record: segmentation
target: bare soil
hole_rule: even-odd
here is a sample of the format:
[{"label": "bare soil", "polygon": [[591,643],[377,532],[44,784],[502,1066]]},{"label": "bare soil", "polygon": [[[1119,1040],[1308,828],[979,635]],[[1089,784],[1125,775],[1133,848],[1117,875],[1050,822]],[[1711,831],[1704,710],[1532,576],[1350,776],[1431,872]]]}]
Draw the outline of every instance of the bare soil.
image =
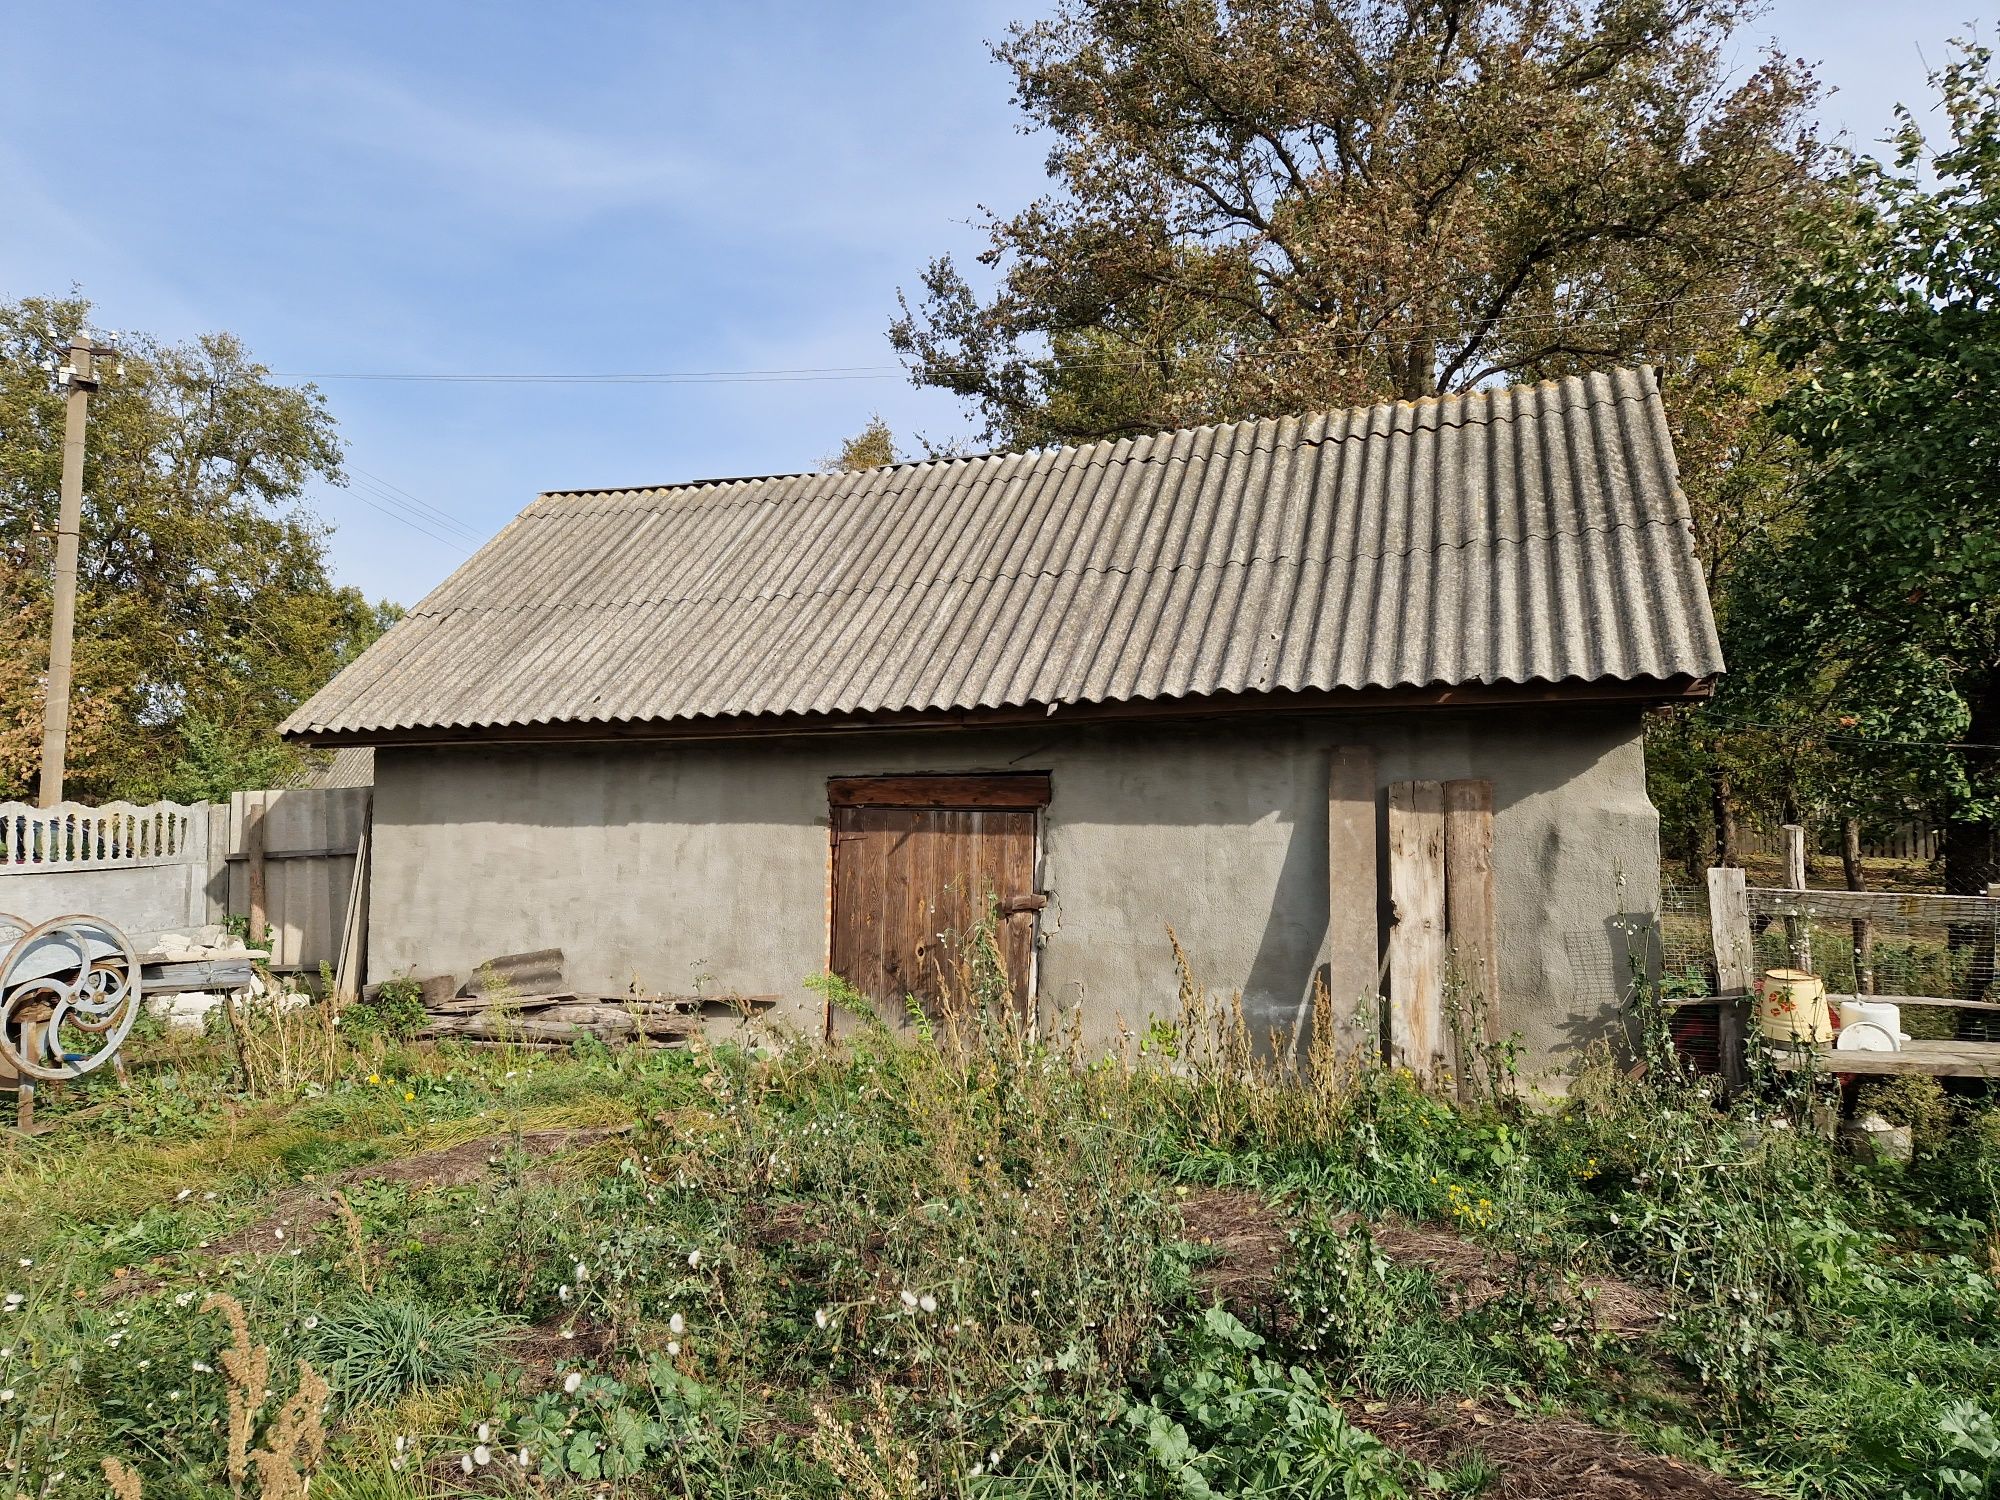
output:
[{"label": "bare soil", "polygon": [[567,1367],[602,1362],[613,1346],[613,1329],[582,1316],[564,1314],[526,1328],[509,1339],[505,1347],[510,1359],[522,1369],[528,1389],[553,1388]]},{"label": "bare soil", "polygon": [[289,1189],[277,1195],[274,1210],[258,1221],[210,1243],[204,1253],[215,1257],[280,1253],[296,1235],[309,1232],[335,1214],[331,1193],[340,1188],[368,1181],[383,1181],[424,1189],[458,1186],[479,1180],[508,1152],[517,1147],[534,1159],[550,1158],[631,1131],[632,1125],[541,1130],[479,1138],[447,1149],[358,1165],[312,1185]]},{"label": "bare soil", "polygon": [[1243,1189],[1206,1188],[1193,1190],[1180,1202],[1184,1240],[1210,1252],[1210,1257],[1194,1272],[1199,1287],[1241,1318],[1270,1309],[1276,1300],[1278,1274],[1288,1241],[1281,1222],[1281,1210],[1260,1193]]},{"label": "bare soil", "polygon": [[1711,1500],[1756,1500],[1759,1493],[1707,1470],[1667,1457],[1645,1453],[1617,1434],[1589,1424],[1559,1417],[1529,1416],[1475,1402],[1443,1407],[1402,1401],[1349,1410],[1350,1419],[1408,1457],[1431,1468],[1445,1468],[1475,1453],[1484,1457],[1498,1473],[1494,1483],[1480,1492],[1482,1500]]},{"label": "bare soil", "polygon": [[[1519,1285],[1519,1261],[1514,1255],[1480,1246],[1446,1230],[1388,1220],[1368,1225],[1372,1242],[1392,1263],[1426,1270],[1461,1311],[1474,1309],[1515,1292]],[[1573,1283],[1594,1328],[1619,1337],[1634,1337],[1655,1331],[1666,1314],[1665,1302],[1659,1294],[1616,1278],[1585,1274]]]},{"label": "bare soil", "polygon": [[[1413,1401],[1350,1405],[1350,1418],[1420,1464],[1442,1469],[1474,1452],[1484,1456],[1499,1476],[1481,1500],[1640,1500],[1754,1500],[1754,1492],[1701,1468],[1641,1451],[1617,1435],[1584,1422],[1552,1417],[1530,1417],[1477,1402],[1435,1406]],[[1277,1281],[1288,1246],[1280,1205],[1251,1190],[1218,1188],[1191,1191],[1181,1203],[1184,1239],[1212,1253],[1195,1274],[1202,1289],[1243,1318],[1276,1314]],[[1447,1230],[1388,1220],[1367,1225],[1376,1248],[1394,1263],[1426,1270],[1461,1312],[1511,1294],[1518,1283],[1516,1258],[1472,1243]],[[1576,1283],[1591,1321],[1600,1330],[1629,1338],[1656,1329],[1666,1309],[1658,1294],[1613,1278],[1591,1276]]]}]

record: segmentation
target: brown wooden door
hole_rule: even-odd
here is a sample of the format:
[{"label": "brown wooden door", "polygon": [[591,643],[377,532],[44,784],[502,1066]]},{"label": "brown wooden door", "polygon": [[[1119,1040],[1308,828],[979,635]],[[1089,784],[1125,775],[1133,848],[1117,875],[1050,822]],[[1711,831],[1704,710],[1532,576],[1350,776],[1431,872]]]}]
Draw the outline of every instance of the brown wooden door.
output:
[{"label": "brown wooden door", "polygon": [[893,1009],[912,996],[931,1009],[954,981],[962,940],[997,906],[999,944],[1014,999],[1024,1005],[1030,996],[1036,911],[1036,812],[1032,806],[912,805],[1046,799],[1046,778],[893,778],[838,780],[831,789],[833,832],[832,968],[870,998]]}]

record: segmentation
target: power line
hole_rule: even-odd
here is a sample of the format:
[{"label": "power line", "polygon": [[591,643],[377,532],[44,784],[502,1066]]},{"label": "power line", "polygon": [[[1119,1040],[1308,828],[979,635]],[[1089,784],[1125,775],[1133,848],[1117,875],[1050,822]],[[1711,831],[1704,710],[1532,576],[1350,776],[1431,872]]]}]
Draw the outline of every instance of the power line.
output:
[{"label": "power line", "polygon": [[1751,730],[1783,734],[1799,740],[1811,740],[1895,748],[1905,748],[2000,751],[2000,743],[1898,739],[1817,730],[1808,726],[1780,724],[1763,721],[1712,717],[1704,715],[1705,722],[1727,729]]},{"label": "power line", "polygon": [[323,372],[271,372],[276,379],[365,381],[376,382],[499,384],[700,384],[801,383],[884,379],[902,373],[901,366],[860,366],[823,369],[716,371],[640,372],[588,374]]},{"label": "power line", "polygon": [[472,549],[446,536],[440,534],[403,513],[378,502],[365,493],[355,491],[355,497],[384,515],[443,544],[469,556]]},{"label": "power line", "polygon": [[460,533],[469,540],[479,540],[482,534],[457,516],[416,496],[396,485],[350,464],[350,485],[369,491],[392,506],[410,514],[416,519]]},{"label": "power line", "polygon": [[[407,383],[594,385],[599,384],[728,384],[866,381],[896,378],[908,373],[902,365],[855,365],[847,366],[725,370],[650,371],[593,373],[434,373],[347,371],[272,372],[272,378]],[[1387,327],[1334,339],[1314,339],[1309,347],[1275,351],[1259,346],[1240,347],[1227,361],[1263,359],[1282,363],[1311,358],[1332,351],[1356,351],[1394,342],[1511,330],[1550,330],[1614,322],[1653,310],[1724,310],[1740,305],[1736,298],[1687,296],[1618,304],[1598,309],[1527,312],[1414,327]],[[1061,365],[1152,368],[1158,359],[1138,351],[1099,350],[1086,354],[1040,356]]]}]

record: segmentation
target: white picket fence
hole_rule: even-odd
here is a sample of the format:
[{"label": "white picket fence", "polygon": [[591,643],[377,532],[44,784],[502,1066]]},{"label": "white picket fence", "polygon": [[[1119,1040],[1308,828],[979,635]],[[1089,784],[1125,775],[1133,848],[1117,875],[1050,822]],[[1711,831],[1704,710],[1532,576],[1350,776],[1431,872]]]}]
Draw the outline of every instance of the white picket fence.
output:
[{"label": "white picket fence", "polygon": [[[0,801],[0,912],[31,924],[80,911],[103,915],[138,941],[250,915],[252,844],[258,844],[273,968],[310,970],[340,961],[358,852],[370,817],[370,787],[239,791],[227,803],[61,804],[51,809]],[[261,819],[261,839],[248,838],[253,819]]]}]

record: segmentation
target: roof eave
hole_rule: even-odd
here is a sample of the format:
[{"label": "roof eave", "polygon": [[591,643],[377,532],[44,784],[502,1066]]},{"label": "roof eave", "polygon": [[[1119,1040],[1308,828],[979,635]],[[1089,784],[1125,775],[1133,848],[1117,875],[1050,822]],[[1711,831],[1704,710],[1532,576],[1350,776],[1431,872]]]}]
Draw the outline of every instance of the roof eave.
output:
[{"label": "roof eave", "polygon": [[526,724],[408,726],[366,729],[286,728],[285,739],[318,747],[646,742],[758,738],[921,729],[968,729],[1141,720],[1195,720],[1261,714],[1333,713],[1340,714],[1575,705],[1622,705],[1642,708],[1706,698],[1714,693],[1715,675],[1617,680],[1406,686],[1204,695],[1103,702],[1023,705],[949,710],[902,710],[849,714],[767,714],[661,720],[593,721],[565,720]]}]

